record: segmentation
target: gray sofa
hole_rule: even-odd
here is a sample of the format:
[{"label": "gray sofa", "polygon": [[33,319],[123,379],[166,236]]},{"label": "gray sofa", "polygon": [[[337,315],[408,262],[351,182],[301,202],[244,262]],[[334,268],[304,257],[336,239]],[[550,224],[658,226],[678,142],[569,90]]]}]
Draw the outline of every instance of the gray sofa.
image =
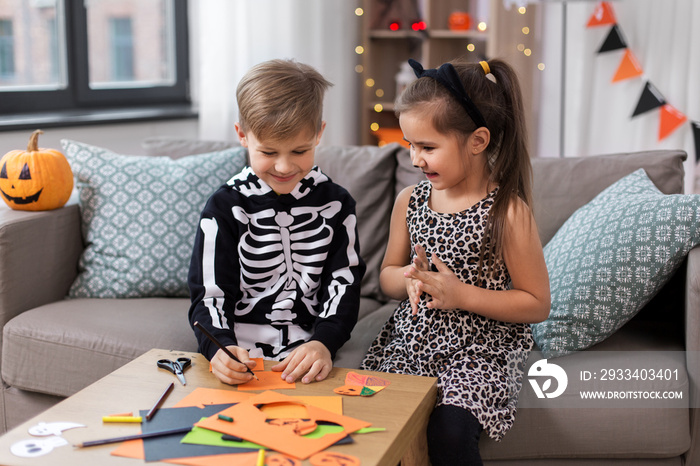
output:
[{"label": "gray sofa", "polygon": [[[135,358],[152,347],[196,351],[196,343],[186,317],[189,301],[183,298],[91,299],[64,299],[76,274],[82,247],[79,205],[71,204],[58,210],[34,213],[14,211],[0,206],[0,323],[2,327],[0,430],[9,429]],[[647,307],[610,338],[583,353],[602,350],[613,354],[611,366],[625,367],[630,350],[646,355],[662,351],[681,352],[685,358],[675,361],[691,396],[681,408],[662,409],[641,407],[621,409],[556,407],[534,397],[525,383],[515,425],[501,443],[482,437],[482,453],[488,465],[699,465],[700,421],[696,407],[699,397],[700,365],[696,359],[700,346],[700,248],[695,248],[671,281]],[[362,253],[369,267],[363,285],[360,319],[349,342],[337,353],[336,366],[357,367],[372,339],[396,305],[383,297],[378,284],[378,271],[385,246],[394,195],[403,187],[420,179],[409,160],[407,151],[395,144],[383,147],[319,147],[317,161],[320,167],[356,197]],[[663,193],[682,193],[684,152],[658,151],[582,158],[533,160],[535,211],[543,244],[550,240],[560,226],[577,209],[610,184],[642,166]],[[151,149],[153,153],[177,153],[177,148]],[[579,358],[577,353],[560,359]]]}]

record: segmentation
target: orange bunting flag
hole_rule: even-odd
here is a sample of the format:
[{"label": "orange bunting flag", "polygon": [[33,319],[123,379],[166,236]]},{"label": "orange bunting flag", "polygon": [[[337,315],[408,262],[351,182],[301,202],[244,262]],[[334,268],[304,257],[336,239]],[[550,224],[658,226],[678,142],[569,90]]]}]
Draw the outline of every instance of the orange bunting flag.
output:
[{"label": "orange bunting flag", "polygon": [[609,2],[602,1],[596,6],[594,11],[587,24],[587,28],[606,25],[611,25],[616,24],[616,19],[612,7]]},{"label": "orange bunting flag", "polygon": [[669,104],[665,104],[661,107],[658,140],[661,141],[667,137],[682,124],[687,121],[687,117],[682,113],[670,105]]},{"label": "orange bunting flag", "polygon": [[613,83],[632,78],[637,77],[643,74],[643,71],[636,58],[632,52],[628,48],[612,80]]}]

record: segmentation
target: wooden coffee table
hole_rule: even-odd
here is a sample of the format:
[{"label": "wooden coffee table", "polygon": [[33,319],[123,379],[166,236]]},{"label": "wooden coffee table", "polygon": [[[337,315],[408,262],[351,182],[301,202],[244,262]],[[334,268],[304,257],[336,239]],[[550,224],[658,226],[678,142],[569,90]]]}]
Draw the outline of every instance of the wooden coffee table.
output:
[{"label": "wooden coffee table", "polygon": [[[109,455],[119,444],[90,447],[80,449],[70,446],[84,441],[128,435],[140,432],[139,424],[103,424],[102,416],[116,413],[133,412],[150,408],[170,382],[175,382],[175,387],[161,407],[171,407],[198,387],[237,390],[218,381],[209,371],[209,363],[201,354],[153,349],[105,377],[0,437],[0,464],[8,466],[36,465],[95,466],[147,464],[142,460],[118,457]],[[385,432],[354,435],[354,444],[333,446],[328,450],[349,454],[359,458],[363,466],[380,465],[395,466],[403,459],[403,464],[428,464],[425,443],[425,429],[436,398],[437,387],[435,378],[380,373],[392,383],[382,391],[370,397],[343,396],[343,411],[345,415],[369,422],[375,427],[387,428]],[[33,458],[21,458],[12,454],[10,448],[14,443],[32,438],[27,429],[40,423],[67,422],[83,424],[87,427],[64,430],[62,436],[70,444],[56,448],[46,455]],[[335,367],[325,381],[309,384],[296,383],[296,389],[279,391],[287,395],[336,395],[332,390],[345,384],[345,375],[352,370]],[[192,366],[185,371],[187,385],[183,386],[171,373],[156,367],[157,359],[175,359],[182,356],[192,358]],[[266,368],[271,367],[274,363],[266,361]],[[370,372],[355,370],[361,374]]]}]

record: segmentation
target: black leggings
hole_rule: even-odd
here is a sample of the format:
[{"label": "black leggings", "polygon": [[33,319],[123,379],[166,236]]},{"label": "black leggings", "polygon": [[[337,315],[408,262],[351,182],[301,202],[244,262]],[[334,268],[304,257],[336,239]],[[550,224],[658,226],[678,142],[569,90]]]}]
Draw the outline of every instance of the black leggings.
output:
[{"label": "black leggings", "polygon": [[430,417],[427,430],[428,450],[432,466],[454,466],[458,465],[473,466],[483,466],[478,444],[482,427],[476,418],[467,409],[446,405],[442,405],[435,408]]}]

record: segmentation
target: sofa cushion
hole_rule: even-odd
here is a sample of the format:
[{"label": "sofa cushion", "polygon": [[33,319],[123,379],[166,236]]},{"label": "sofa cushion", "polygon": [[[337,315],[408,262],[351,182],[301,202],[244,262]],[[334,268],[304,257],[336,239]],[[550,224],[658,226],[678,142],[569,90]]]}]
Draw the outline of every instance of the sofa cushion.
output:
[{"label": "sofa cushion", "polygon": [[62,140],[64,151],[71,165],[80,197],[82,228],[86,248],[81,257],[78,276],[70,289],[69,296],[76,298],[117,298],[190,296],[186,283],[197,221],[208,197],[245,165],[245,150],[241,147],[173,160],[167,157],[133,156],[120,155],[105,149],[69,140]]},{"label": "sofa cushion", "polygon": [[69,396],[106,375],[152,348],[159,348],[197,352],[197,343],[193,333],[187,322],[187,313],[190,304],[189,299],[144,298],[127,300],[121,299],[79,299],[59,301],[24,312],[6,324],[3,331],[2,377],[5,382],[13,387],[58,396]]},{"label": "sofa cushion", "polygon": [[691,249],[700,242],[700,195],[665,195],[656,188],[642,168],[611,185],[570,217],[543,250],[549,273],[552,303],[549,318],[543,322],[532,325],[534,339],[547,357],[559,356],[587,348],[609,337],[638,312],[661,288],[671,277]]},{"label": "sofa cushion", "polygon": [[678,194],[683,192],[684,171],[682,162],[688,157],[685,152],[678,150],[662,150],[583,157],[559,158],[532,158],[534,212],[543,246],[549,241],[563,224],[576,210],[590,201],[604,189],[616,181],[640,168],[644,168],[655,185],[665,194]]},{"label": "sofa cushion", "polygon": [[315,161],[319,168],[336,183],[344,187],[356,201],[356,211],[361,255],[368,267],[363,279],[361,292],[362,296],[386,300],[379,286],[379,271],[388,239],[389,223],[394,197],[394,174],[396,167],[396,152],[401,148],[397,143],[382,147],[370,146],[321,146],[317,149]]},{"label": "sofa cushion", "polygon": [[145,139],[140,146],[144,149],[146,155],[155,156],[166,156],[175,159],[190,155],[201,154],[221,151],[228,148],[240,146],[239,142],[221,141],[210,141],[194,139],[184,139],[173,137],[167,137],[160,136]]}]

